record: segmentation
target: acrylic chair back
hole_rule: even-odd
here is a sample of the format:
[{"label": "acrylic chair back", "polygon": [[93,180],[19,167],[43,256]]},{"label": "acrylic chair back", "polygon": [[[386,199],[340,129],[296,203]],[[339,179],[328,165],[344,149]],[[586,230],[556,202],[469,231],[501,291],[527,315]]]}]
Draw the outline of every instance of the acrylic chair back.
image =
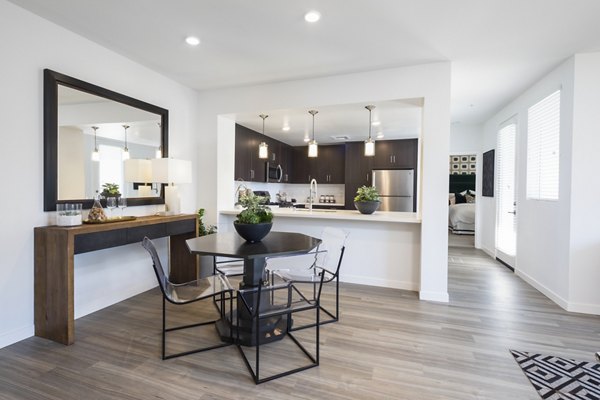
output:
[{"label": "acrylic chair back", "polygon": [[345,247],[345,243],[348,236],[348,233],[338,228],[328,227],[324,227],[321,237],[322,241],[318,249],[319,252],[316,256],[316,266],[323,268],[331,273],[335,276],[339,273],[339,269],[342,259]]},{"label": "acrylic chair back", "polygon": [[142,242],[142,246],[148,251],[152,259],[153,263],[153,267],[161,290],[164,296],[170,301],[172,301],[170,294],[171,292],[171,284],[164,272],[161,262],[156,249],[152,241],[148,237],[144,237]]}]

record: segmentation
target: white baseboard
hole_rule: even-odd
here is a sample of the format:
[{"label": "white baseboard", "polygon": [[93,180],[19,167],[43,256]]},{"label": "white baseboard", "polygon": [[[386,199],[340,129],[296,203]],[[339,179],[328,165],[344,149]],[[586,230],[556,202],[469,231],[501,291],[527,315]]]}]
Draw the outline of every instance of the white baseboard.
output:
[{"label": "white baseboard", "polygon": [[449,296],[447,292],[441,292],[425,291],[421,291],[420,290],[419,295],[420,300],[430,301],[437,302],[441,302],[448,303],[449,301]]},{"label": "white baseboard", "polygon": [[33,336],[35,331],[34,329],[34,325],[30,325],[20,328],[14,329],[8,332],[0,333],[0,348],[2,348],[10,345]]},{"label": "white baseboard", "polygon": [[495,249],[490,249],[484,246],[483,245],[480,249],[492,258],[495,259],[496,257],[495,253]]},{"label": "white baseboard", "polygon": [[382,279],[378,278],[371,278],[363,276],[345,275],[340,277],[340,281],[342,282],[358,284],[381,287],[385,287],[413,291],[418,291],[418,284],[416,283],[404,281]]},{"label": "white baseboard", "polygon": [[515,270],[515,274],[539,291],[562,308],[568,311],[569,303],[568,301],[541,283],[531,276],[519,270]]},{"label": "white baseboard", "polygon": [[596,304],[579,303],[569,302],[568,304],[567,311],[587,314],[600,315],[600,305]]}]

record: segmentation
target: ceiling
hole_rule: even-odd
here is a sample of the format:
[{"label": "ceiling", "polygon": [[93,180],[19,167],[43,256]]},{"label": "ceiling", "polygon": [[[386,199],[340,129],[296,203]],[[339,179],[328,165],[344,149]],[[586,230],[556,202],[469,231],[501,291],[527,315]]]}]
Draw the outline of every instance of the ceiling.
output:
[{"label": "ceiling", "polygon": [[[323,107],[319,108],[315,118],[315,139],[320,144],[342,143],[348,141],[363,141],[368,137],[369,127],[369,112],[365,108],[366,104],[351,104]],[[375,107],[372,111],[372,137],[382,139],[416,138],[420,136],[422,116],[422,99],[410,99],[372,103]],[[265,135],[269,136],[288,144],[297,146],[306,144],[303,139],[312,135],[312,116],[308,113],[308,109],[283,109],[265,112],[269,116],[265,120]],[[237,123],[258,132],[262,132],[262,120],[257,112],[231,115]],[[282,129],[288,127],[287,132]],[[383,137],[377,135],[383,133]]]},{"label": "ceiling", "polygon": [[[452,0],[380,0],[369,2],[362,0],[318,0],[296,1],[266,0],[180,0],[176,2],[135,0],[74,1],[70,0],[11,0],[16,4],[197,90],[280,81],[441,61],[452,61],[452,122],[474,125],[482,122],[562,61],[576,52],[600,51],[600,0]],[[320,22],[309,24],[302,17],[310,9],[318,10],[322,16]],[[202,41],[199,47],[190,47],[182,40],[188,35],[197,35]]]}]

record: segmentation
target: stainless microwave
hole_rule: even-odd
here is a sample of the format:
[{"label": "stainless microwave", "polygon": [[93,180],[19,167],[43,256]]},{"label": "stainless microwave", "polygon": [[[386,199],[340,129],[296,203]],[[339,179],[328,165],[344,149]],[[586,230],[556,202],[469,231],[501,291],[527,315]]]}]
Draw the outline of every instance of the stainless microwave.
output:
[{"label": "stainless microwave", "polygon": [[275,165],[268,162],[265,163],[266,167],[266,172],[265,176],[266,178],[266,182],[281,182],[283,175],[283,171],[281,165]]}]

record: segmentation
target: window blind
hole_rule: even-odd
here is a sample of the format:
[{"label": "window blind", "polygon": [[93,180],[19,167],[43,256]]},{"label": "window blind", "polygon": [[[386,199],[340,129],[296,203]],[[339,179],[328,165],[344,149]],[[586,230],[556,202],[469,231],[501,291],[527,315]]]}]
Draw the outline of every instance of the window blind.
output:
[{"label": "window blind", "polygon": [[515,188],[515,155],[516,123],[512,122],[502,128],[498,131],[497,154],[497,208],[497,232],[496,245],[498,249],[510,255],[514,255],[516,247],[515,235],[516,227],[516,218],[512,213],[515,209],[515,201],[516,197]]},{"label": "window blind", "polygon": [[527,191],[526,195],[528,199],[547,200],[558,200],[559,186],[559,158],[560,128],[560,89],[534,105],[528,109],[527,141]]}]

